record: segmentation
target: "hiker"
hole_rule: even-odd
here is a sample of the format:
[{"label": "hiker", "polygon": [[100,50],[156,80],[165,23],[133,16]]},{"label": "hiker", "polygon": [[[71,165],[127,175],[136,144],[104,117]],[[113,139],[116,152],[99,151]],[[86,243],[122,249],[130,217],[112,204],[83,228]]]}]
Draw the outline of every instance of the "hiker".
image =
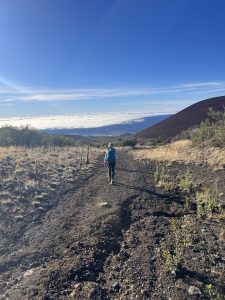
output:
[{"label": "hiker", "polygon": [[108,145],[108,149],[106,151],[104,159],[104,165],[108,165],[109,173],[108,172],[109,178],[110,185],[111,184],[113,184],[115,171],[116,159],[117,157],[115,147],[114,149],[113,144],[111,141]]}]

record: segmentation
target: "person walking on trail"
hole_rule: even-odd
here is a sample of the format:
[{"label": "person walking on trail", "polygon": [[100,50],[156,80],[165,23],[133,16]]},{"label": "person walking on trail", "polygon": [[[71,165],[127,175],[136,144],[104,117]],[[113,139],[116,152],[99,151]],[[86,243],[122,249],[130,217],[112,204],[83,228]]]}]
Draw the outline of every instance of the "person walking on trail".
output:
[{"label": "person walking on trail", "polygon": [[108,149],[106,151],[104,159],[104,165],[108,165],[108,169],[109,173],[108,172],[109,180],[110,184],[113,184],[115,172],[115,168],[117,156],[115,148],[114,149],[113,144],[111,141],[108,145]]}]

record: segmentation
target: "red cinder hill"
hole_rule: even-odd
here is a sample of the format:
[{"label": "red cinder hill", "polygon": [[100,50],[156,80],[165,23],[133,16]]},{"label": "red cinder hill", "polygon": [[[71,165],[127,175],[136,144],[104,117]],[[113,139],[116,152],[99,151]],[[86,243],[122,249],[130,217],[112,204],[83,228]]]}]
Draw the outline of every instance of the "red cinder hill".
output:
[{"label": "red cinder hill", "polygon": [[137,133],[136,136],[139,138],[149,139],[154,138],[162,138],[160,139],[170,138],[174,137],[179,134],[183,131],[198,125],[207,118],[209,108],[213,108],[215,110],[223,110],[225,107],[225,96],[218,97],[207,99],[196,103],[173,115],[167,119],[162,121],[155,125]]}]

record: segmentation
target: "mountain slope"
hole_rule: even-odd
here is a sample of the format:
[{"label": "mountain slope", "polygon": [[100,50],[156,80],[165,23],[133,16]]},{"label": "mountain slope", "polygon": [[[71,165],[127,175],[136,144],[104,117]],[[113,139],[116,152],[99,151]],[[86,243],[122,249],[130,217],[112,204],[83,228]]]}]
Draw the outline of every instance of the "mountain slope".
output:
[{"label": "mountain slope", "polygon": [[207,118],[208,108],[212,108],[215,110],[222,110],[225,106],[225,96],[218,97],[207,99],[196,103],[188,107],[174,115],[166,119],[151,127],[145,129],[137,133],[137,136],[141,138],[170,138],[175,136],[183,131],[188,129],[199,124]]}]

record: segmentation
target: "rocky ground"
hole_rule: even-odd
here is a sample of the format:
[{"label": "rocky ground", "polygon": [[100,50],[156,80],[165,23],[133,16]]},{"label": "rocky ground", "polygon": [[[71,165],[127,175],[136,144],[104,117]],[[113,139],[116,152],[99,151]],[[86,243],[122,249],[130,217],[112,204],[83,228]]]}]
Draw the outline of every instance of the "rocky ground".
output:
[{"label": "rocky ground", "polygon": [[[17,200],[16,205],[1,211],[5,221],[2,231],[0,268],[2,299],[156,299],[224,299],[225,289],[225,249],[224,245],[225,233],[224,192],[225,170],[214,171],[206,165],[186,164],[179,162],[168,164],[163,163],[159,164],[152,161],[134,161],[127,151],[123,150],[119,154],[115,185],[108,185],[105,169],[102,164],[102,155],[81,179],[71,176],[70,188],[61,193],[61,189],[56,186],[52,197],[48,198],[49,207],[36,215],[32,220],[29,213],[42,205],[27,205],[27,194],[23,195],[25,202]],[[219,201],[212,211],[200,211],[196,203],[196,197],[205,193],[212,186]],[[48,180],[48,186],[55,181],[62,182],[59,176],[57,180]],[[6,159],[5,168],[9,168],[11,159]],[[4,183],[2,193],[10,190]],[[42,204],[45,197],[34,199]],[[14,195],[15,185],[9,192]],[[15,207],[21,211],[14,213]],[[14,217],[21,214],[21,218]],[[14,235],[14,228],[18,229]]]}]

